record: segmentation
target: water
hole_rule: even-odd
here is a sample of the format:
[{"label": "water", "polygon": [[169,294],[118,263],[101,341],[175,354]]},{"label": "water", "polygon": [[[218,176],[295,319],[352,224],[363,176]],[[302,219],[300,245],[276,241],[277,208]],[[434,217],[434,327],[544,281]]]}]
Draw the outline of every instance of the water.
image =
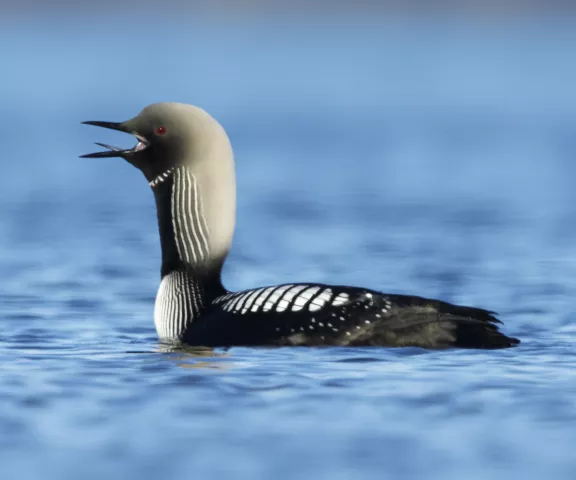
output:
[{"label": "water", "polygon": [[[4,29],[0,50],[7,73],[1,91],[4,182],[0,210],[0,364],[0,459],[3,471],[18,479],[184,478],[291,478],[571,479],[576,477],[576,360],[574,159],[574,29],[533,27],[495,32],[434,29],[411,37],[400,29],[358,28],[346,51],[338,28],[314,29],[217,26],[161,28],[150,38],[137,27],[101,36],[102,22],[86,28],[37,24]],[[90,141],[131,142],[122,135],[77,125],[82,119],[124,120],[148,103],[162,98],[200,103],[216,114],[231,134],[237,157],[239,200],[237,233],[224,278],[231,290],[292,281],[318,281],[369,286],[391,292],[413,293],[497,310],[505,322],[504,331],[523,340],[521,347],[503,351],[426,351],[418,349],[234,349],[213,352],[165,350],[156,340],[151,311],[159,277],[159,251],[152,197],[141,174],[120,160],[78,160],[76,155],[92,151]],[[125,35],[149,49],[117,49]],[[178,64],[187,48],[194,62]],[[146,68],[156,55],[161,69]],[[133,74],[148,72],[133,86]],[[208,34],[207,48],[196,41]],[[419,73],[434,65],[425,79]]]}]

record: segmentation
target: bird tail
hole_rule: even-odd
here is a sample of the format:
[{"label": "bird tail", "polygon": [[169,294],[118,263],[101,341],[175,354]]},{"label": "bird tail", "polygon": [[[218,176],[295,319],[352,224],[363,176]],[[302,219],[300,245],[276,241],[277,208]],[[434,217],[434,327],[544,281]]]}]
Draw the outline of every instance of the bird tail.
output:
[{"label": "bird tail", "polygon": [[464,348],[474,348],[495,349],[512,347],[519,344],[521,340],[506,335],[500,331],[498,325],[503,323],[496,317],[494,312],[478,308],[455,305],[443,302],[438,302],[437,306],[440,319],[444,319],[453,322],[455,338],[454,346]]},{"label": "bird tail", "polygon": [[388,323],[388,327],[393,330],[399,344],[410,345],[419,345],[428,348],[446,348],[453,347],[462,348],[493,349],[508,348],[519,344],[520,340],[506,335],[497,328],[502,322],[496,318],[494,312],[478,308],[455,305],[445,302],[418,297],[394,296],[395,303],[400,307],[395,319]]},{"label": "bird tail", "polygon": [[453,346],[463,348],[498,349],[512,347],[519,344],[520,340],[516,338],[508,336],[501,332],[495,324],[479,321],[472,321],[468,318],[463,318],[450,316],[448,321],[452,323],[454,327],[453,333],[455,337]]}]

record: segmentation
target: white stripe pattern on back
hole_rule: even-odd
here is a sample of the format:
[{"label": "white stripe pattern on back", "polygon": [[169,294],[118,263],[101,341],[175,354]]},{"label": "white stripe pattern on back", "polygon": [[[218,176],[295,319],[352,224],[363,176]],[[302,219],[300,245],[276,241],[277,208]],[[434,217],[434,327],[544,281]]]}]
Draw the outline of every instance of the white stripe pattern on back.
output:
[{"label": "white stripe pattern on back", "polygon": [[335,306],[341,305],[349,301],[349,295],[346,293],[341,293],[333,300],[332,305]]},{"label": "white stripe pattern on back", "polygon": [[304,309],[313,312],[328,306],[335,306],[342,303],[342,297],[338,296],[332,301],[334,296],[332,288],[315,285],[297,285],[290,284],[273,287],[268,287],[228,294],[218,298],[214,303],[220,304],[225,311],[240,314],[263,312],[283,312],[287,310],[297,312]]}]

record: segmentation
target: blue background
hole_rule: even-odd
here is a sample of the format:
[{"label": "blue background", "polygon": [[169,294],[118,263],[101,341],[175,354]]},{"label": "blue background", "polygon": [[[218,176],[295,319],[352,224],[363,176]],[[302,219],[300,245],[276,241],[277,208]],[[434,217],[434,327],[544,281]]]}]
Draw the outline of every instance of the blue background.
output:
[{"label": "blue background", "polygon": [[[233,15],[45,13],[5,18],[0,31],[0,127],[2,179],[0,198],[0,460],[5,478],[38,479],[167,478],[392,479],[576,478],[575,246],[576,31],[568,20],[548,16],[518,19],[416,16]],[[151,311],[159,280],[160,255],[153,198],[141,174],[120,159],[77,159],[80,154],[94,151],[93,140],[131,146],[131,137],[79,125],[82,120],[125,121],[156,100],[199,104],[213,114],[229,132],[236,154],[238,185],[237,236],[223,277],[230,290],[301,280],[351,284],[480,306],[500,312],[505,331],[522,339],[521,347],[504,351],[427,351],[416,349],[233,349],[212,354],[168,351],[157,343]]]}]

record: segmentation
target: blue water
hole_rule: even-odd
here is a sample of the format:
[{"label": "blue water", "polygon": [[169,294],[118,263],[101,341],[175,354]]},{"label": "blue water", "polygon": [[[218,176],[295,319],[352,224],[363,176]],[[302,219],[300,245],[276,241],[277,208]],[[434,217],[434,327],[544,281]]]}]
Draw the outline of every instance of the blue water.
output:
[{"label": "blue water", "polygon": [[[149,33],[144,24],[97,19],[43,19],[2,26],[0,38],[3,75],[0,93],[3,182],[0,198],[0,458],[3,478],[34,479],[164,478],[391,479],[576,478],[576,280],[576,168],[575,28],[560,24],[506,27],[400,25],[378,24],[315,27],[284,23],[162,23]],[[140,173],[118,159],[80,160],[77,155],[93,151],[92,140],[130,145],[126,136],[79,125],[81,120],[124,120],[158,99],[202,104],[228,129],[236,152],[239,197],[237,231],[224,280],[231,290],[298,280],[356,284],[393,292],[411,293],[498,310],[505,332],[523,339],[520,348],[502,351],[429,351],[409,349],[234,349],[212,352],[168,351],[157,342],[151,316],[161,262],[152,194]]]}]

